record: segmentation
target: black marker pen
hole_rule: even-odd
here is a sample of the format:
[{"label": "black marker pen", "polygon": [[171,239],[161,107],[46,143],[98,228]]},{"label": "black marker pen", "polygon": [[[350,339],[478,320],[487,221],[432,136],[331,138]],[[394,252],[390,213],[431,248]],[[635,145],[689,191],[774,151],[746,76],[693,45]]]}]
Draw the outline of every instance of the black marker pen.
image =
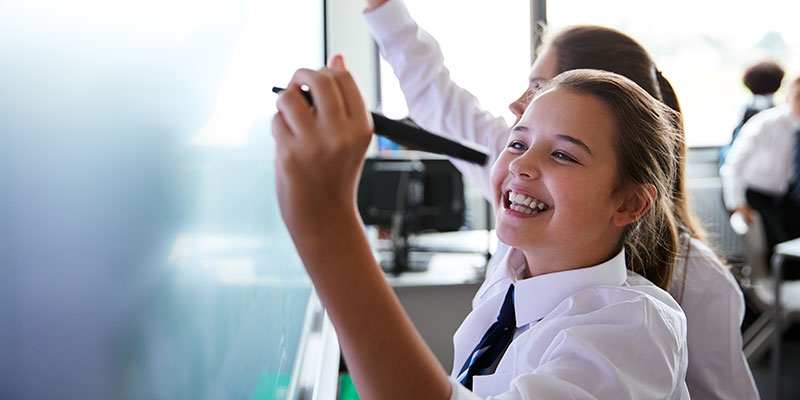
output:
[{"label": "black marker pen", "polygon": [[[389,139],[398,144],[417,150],[453,157],[484,166],[488,160],[488,156],[485,151],[478,150],[458,142],[432,133],[420,128],[401,121],[390,119],[378,113],[371,112],[375,128],[375,134]],[[303,95],[309,103],[313,104],[310,92],[302,90]],[[277,93],[285,89],[273,86],[272,92]]]}]

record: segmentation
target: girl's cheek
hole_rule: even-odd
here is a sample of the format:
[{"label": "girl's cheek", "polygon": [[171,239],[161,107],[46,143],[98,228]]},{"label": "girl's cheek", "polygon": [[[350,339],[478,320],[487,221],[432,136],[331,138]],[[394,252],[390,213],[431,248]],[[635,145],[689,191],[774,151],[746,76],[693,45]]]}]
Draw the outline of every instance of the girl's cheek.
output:
[{"label": "girl's cheek", "polygon": [[507,164],[504,159],[503,154],[501,154],[493,166],[490,173],[490,180],[493,187],[496,192],[499,188],[498,187],[504,179],[507,172]]},{"label": "girl's cheek", "polygon": [[490,182],[494,201],[493,202],[493,207],[498,207],[502,198],[503,184],[506,180],[508,173],[508,158],[504,157],[505,151],[498,158],[491,170],[490,175]]}]

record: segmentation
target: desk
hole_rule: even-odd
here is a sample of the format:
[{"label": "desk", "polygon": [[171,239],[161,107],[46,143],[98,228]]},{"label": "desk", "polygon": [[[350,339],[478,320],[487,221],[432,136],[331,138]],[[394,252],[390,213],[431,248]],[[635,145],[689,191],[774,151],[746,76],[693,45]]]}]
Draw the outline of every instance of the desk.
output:
[{"label": "desk", "polygon": [[785,259],[800,259],[800,238],[780,243],[776,246],[771,260],[773,273],[774,285],[773,323],[775,328],[773,335],[773,349],[771,362],[772,362],[773,377],[775,392],[775,398],[780,400],[781,390],[781,358],[782,336],[783,330],[782,323],[780,290],[781,292],[783,263]]},{"label": "desk", "polygon": [[479,230],[415,235],[414,240],[415,247],[433,251],[425,270],[405,272],[399,275],[387,273],[386,277],[415,326],[446,371],[450,371],[453,360],[453,335],[463,320],[471,310],[471,300],[483,281],[485,274],[486,257],[483,253],[488,249],[496,252],[497,242],[495,233]]},{"label": "desk", "polygon": [[453,360],[453,335],[471,310],[471,301],[483,281],[483,274],[475,266],[486,262],[481,254],[444,254],[437,254],[432,258],[427,271],[421,272],[407,272],[399,275],[387,274],[387,279],[411,320],[445,370],[450,372]]}]

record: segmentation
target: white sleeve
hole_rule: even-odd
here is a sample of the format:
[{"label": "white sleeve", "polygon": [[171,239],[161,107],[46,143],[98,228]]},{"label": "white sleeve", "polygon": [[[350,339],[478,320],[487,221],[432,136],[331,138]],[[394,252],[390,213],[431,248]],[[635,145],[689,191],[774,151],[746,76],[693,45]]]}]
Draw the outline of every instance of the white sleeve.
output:
[{"label": "white sleeve", "polygon": [[747,188],[746,183],[743,178],[743,172],[747,166],[747,162],[757,148],[757,140],[762,128],[760,121],[757,117],[755,120],[752,119],[745,123],[733,144],[724,162],[720,169],[720,174],[722,181],[723,196],[726,207],[731,210],[746,204],[745,192]]},{"label": "white sleeve", "polygon": [[412,18],[401,0],[391,0],[378,8],[365,13],[366,22],[376,41],[384,58],[388,61],[399,81],[407,103],[411,119],[426,130],[484,146],[489,150],[489,162],[484,167],[459,160],[450,159],[454,165],[480,188],[487,199],[493,199],[489,177],[490,171],[496,157],[505,145],[509,131],[506,121],[482,109],[474,96],[451,80],[438,44],[432,36],[420,28]]},{"label": "white sleeve", "polygon": [[758,393],[748,364],[742,350],[741,322],[744,316],[744,300],[740,289],[733,276],[706,246],[698,247],[696,239],[692,239],[692,245],[683,295],[682,305],[687,319],[687,340],[689,355],[689,364],[686,382],[692,397],[704,399],[724,399],[735,398],[758,399]]}]

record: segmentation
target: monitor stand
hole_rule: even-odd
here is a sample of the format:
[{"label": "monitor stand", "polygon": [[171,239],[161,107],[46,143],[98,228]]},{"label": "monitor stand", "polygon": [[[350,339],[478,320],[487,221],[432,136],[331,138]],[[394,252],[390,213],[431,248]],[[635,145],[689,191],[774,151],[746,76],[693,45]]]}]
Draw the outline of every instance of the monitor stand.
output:
[{"label": "monitor stand", "polygon": [[413,213],[406,213],[400,210],[394,214],[392,219],[391,240],[392,246],[387,258],[381,260],[381,266],[383,270],[396,276],[406,272],[422,272],[427,271],[429,262],[433,254],[428,252],[418,252],[412,251],[409,241],[411,234],[408,224],[414,221],[408,221],[409,218],[414,218]]},{"label": "monitor stand", "polygon": [[428,266],[435,253],[423,251],[415,251],[407,247],[404,249],[400,248],[396,248],[389,251],[382,252],[380,255],[380,263],[382,270],[397,277],[404,273],[409,273],[424,272],[428,270]]}]

